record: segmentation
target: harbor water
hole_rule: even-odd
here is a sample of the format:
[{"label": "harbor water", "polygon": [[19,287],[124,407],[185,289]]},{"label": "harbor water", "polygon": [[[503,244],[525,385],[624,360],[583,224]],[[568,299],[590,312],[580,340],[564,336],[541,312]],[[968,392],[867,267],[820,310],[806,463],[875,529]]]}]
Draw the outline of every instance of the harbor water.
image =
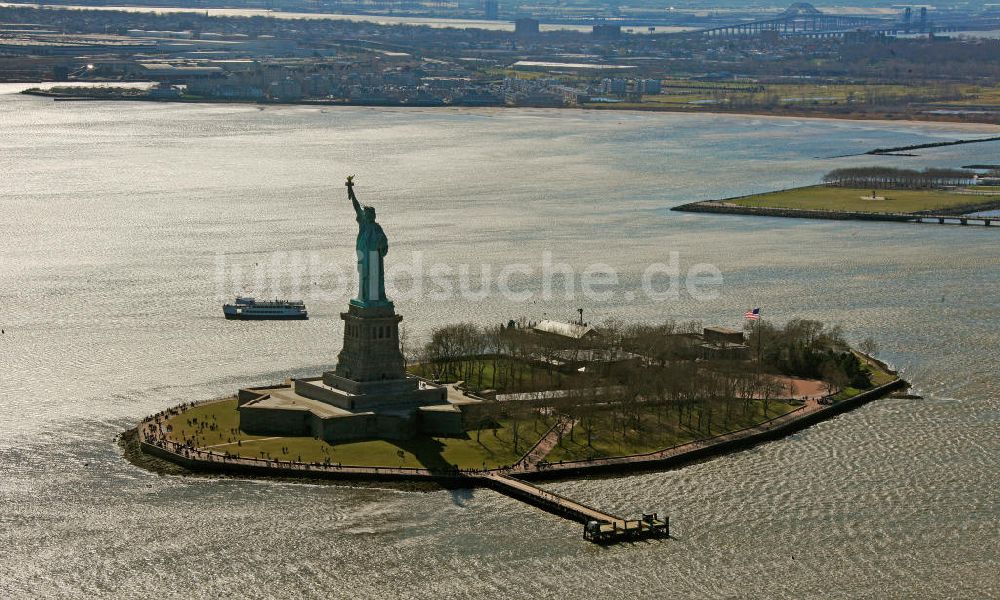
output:
[{"label": "harbor water", "polygon": [[[990,162],[1000,142],[921,150],[916,157],[834,157],[884,147],[993,134],[990,126],[599,111],[272,107],[124,102],[58,102],[15,94],[22,86],[0,85],[0,597],[157,597],[164,598],[567,598],[984,598],[1000,596],[1000,378],[1000,233],[995,228],[763,218],[670,212],[681,203],[815,183],[831,168],[872,164],[918,168]],[[667,472],[544,484],[548,488],[617,515],[669,514],[675,539],[600,547],[581,540],[581,527],[487,490],[416,491],[157,475],[127,464],[114,438],[144,416],[179,403],[231,394],[239,387],[321,372],[334,362],[342,334],[340,316],[352,291],[335,281],[353,278],[355,222],[342,182],[355,173],[359,198],[375,207],[391,244],[386,265],[423,263],[411,286],[433,265],[468,265],[473,274],[518,262],[533,268],[515,281],[519,289],[538,292],[545,259],[579,272],[599,262],[614,269],[618,282],[605,299],[538,293],[523,301],[501,294],[404,294],[395,302],[414,345],[433,327],[460,320],[494,324],[521,317],[571,319],[582,306],[589,322],[675,319],[740,328],[745,310],[759,306],[765,319],[813,318],[840,325],[852,341],[872,336],[923,400],[884,399],[789,437],[754,449]],[[670,261],[673,251],[684,274],[695,265],[715,265],[723,278],[714,295],[653,298],[642,289],[645,268]],[[244,289],[261,297],[303,297],[309,321],[226,321],[220,306]]]}]

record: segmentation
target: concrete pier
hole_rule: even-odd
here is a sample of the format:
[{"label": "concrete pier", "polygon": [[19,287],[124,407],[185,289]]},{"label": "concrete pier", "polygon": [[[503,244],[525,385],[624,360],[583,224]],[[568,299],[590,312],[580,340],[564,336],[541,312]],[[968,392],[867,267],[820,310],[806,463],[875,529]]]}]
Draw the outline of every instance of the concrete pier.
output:
[{"label": "concrete pier", "polygon": [[646,514],[640,519],[630,520],[612,515],[517,479],[498,473],[487,473],[482,476],[483,484],[500,493],[538,507],[549,512],[584,524],[584,538],[595,543],[609,544],[627,540],[633,540],[653,538],[669,538],[669,518],[660,519],[656,513]]}]

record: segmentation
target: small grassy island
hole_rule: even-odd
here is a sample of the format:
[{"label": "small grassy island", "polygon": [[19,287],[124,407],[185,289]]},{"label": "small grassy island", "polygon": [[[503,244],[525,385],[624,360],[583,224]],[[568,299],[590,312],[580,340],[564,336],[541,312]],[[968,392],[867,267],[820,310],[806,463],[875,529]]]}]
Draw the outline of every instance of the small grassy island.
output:
[{"label": "small grassy island", "polygon": [[900,380],[881,363],[847,346],[838,329],[813,321],[793,320],[781,328],[763,322],[746,332],[675,324],[594,327],[566,324],[588,332],[579,337],[547,332],[543,324],[514,324],[489,328],[460,324],[436,329],[409,373],[449,387],[449,402],[461,407],[464,435],[417,435],[408,439],[324,440],[317,436],[284,436],[252,434],[242,430],[237,397],[180,406],[147,420],[141,427],[145,441],[191,461],[204,461],[216,466],[243,459],[264,465],[308,465],[315,469],[385,468],[395,473],[458,474],[488,470],[517,471],[526,474],[557,473],[566,465],[578,469],[609,459],[623,460],[625,468],[641,464],[645,456],[767,426],[805,416]]},{"label": "small grassy island", "polygon": [[[970,217],[975,213],[1000,209],[1000,186],[993,184],[980,184],[974,173],[960,170],[930,169],[921,172],[898,169],[877,168],[839,169],[825,176],[824,184],[713,201],[706,201],[683,205],[672,210],[688,212],[707,212],[807,218],[954,223],[968,224],[970,219],[988,226],[999,218]],[[982,181],[993,181],[988,175]]]}]

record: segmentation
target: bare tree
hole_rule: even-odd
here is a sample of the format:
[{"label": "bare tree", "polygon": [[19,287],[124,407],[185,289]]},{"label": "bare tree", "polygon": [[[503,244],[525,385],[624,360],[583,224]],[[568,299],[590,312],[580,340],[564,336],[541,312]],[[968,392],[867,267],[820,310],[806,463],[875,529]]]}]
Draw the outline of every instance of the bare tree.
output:
[{"label": "bare tree", "polygon": [[399,324],[399,338],[400,350],[404,360],[404,369],[407,369],[411,363],[411,354],[412,350],[409,343],[410,339],[409,332],[409,328],[402,323]]},{"label": "bare tree", "polygon": [[848,377],[843,368],[837,362],[829,361],[822,366],[823,378],[825,386],[829,395],[832,396],[842,390],[848,383]]},{"label": "bare tree", "polygon": [[874,338],[869,336],[867,337],[860,343],[859,348],[867,357],[874,358],[878,354],[879,350],[878,344]]}]

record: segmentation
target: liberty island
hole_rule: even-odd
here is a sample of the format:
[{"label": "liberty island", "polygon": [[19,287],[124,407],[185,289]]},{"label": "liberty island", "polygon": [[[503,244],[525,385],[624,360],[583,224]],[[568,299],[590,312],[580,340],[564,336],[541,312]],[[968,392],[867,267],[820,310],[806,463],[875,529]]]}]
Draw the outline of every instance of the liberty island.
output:
[{"label": "liberty island", "polygon": [[[493,332],[514,349],[510,355],[440,357],[407,370],[400,342],[400,316],[385,291],[385,262],[390,244],[373,207],[359,203],[352,175],[345,184],[356,218],[357,293],[343,313],[343,343],[334,368],[317,376],[291,379],[279,385],[241,388],[234,398],[191,403],[153,415],[138,426],[129,459],[145,466],[159,467],[138,457],[141,453],[171,462],[190,472],[218,472],[254,477],[391,481],[426,481],[453,487],[487,487],[584,525],[584,539],[598,543],[669,536],[669,520],[652,511],[637,519],[622,518],[541,489],[527,481],[668,468],[775,439],[907,387],[907,383],[869,354],[850,349],[835,332],[816,322],[792,322],[781,335],[795,336],[800,328],[821,342],[811,350],[837,365],[824,397],[814,395],[817,382],[799,377],[763,375],[756,366],[763,354],[761,326],[751,331],[756,337],[756,360],[741,331],[708,327],[702,335],[661,329],[632,333],[632,347],[600,350],[599,332],[582,321],[576,324],[543,321],[526,328],[511,322]],[[685,375],[672,374],[711,392],[714,378],[725,375],[711,364],[745,364],[742,416],[732,420],[733,403],[700,406],[695,434],[678,428],[671,437],[650,432],[634,451],[602,451],[612,430],[598,423],[616,421],[621,405],[662,420],[656,393],[642,385],[645,379],[662,377],[653,364],[664,359],[662,351],[648,347],[666,340],[676,358],[694,368]],[[524,391],[518,369],[544,373],[549,384]],[[491,385],[517,393],[487,388],[486,363],[492,363]],[[506,368],[511,377],[506,384],[496,376]],[[725,414],[723,426],[712,428],[712,420]],[[692,428],[693,409],[688,409],[687,429]],[[587,440],[574,442],[577,429]],[[446,327],[435,336],[451,335]]]}]

